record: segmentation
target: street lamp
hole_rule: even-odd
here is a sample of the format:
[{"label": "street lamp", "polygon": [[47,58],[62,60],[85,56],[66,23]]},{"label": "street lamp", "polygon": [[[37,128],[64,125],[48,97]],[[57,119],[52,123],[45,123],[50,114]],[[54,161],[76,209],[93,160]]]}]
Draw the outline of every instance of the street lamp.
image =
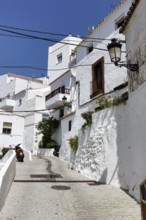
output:
[{"label": "street lamp", "polygon": [[64,106],[67,100],[67,97],[64,95],[62,99]]},{"label": "street lamp", "polygon": [[65,106],[71,107],[72,106],[68,103],[66,103],[67,99],[68,98],[64,95],[62,98],[63,104]]},{"label": "street lamp", "polygon": [[111,61],[112,62],[117,66],[122,67],[123,67],[123,66],[132,71],[137,71],[138,73],[139,69],[139,65],[137,64],[119,64],[119,63],[121,60],[121,51],[122,45],[119,40],[118,42],[117,39],[113,38],[115,39],[112,39],[110,44],[108,44],[107,49],[108,49]]}]

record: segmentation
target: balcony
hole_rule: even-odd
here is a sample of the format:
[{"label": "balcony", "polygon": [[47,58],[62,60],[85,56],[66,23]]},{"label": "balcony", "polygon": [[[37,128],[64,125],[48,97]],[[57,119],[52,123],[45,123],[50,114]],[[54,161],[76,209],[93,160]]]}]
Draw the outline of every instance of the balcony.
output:
[{"label": "balcony", "polygon": [[0,99],[0,109],[7,111],[12,111],[15,105],[15,100],[12,100],[8,95],[7,97],[1,98]]},{"label": "balcony", "polygon": [[64,106],[64,103],[62,99],[65,95],[67,99],[66,102],[66,104],[69,104],[70,96],[70,90],[66,88],[63,86],[64,87],[60,87],[50,93],[50,94],[46,96],[46,108],[50,109],[62,107]]}]

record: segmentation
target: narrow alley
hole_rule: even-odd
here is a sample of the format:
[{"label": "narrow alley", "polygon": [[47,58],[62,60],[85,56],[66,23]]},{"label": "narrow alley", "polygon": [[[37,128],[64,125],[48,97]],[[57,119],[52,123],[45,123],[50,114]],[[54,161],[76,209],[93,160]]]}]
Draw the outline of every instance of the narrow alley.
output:
[{"label": "narrow alley", "polygon": [[42,220],[89,220],[89,219],[96,220],[140,220],[140,206],[130,197],[123,191],[110,185],[98,185],[93,181],[82,176],[78,173],[68,168],[66,162],[54,157],[44,158],[33,157],[33,161],[26,161],[23,163],[17,163],[16,172],[16,176],[11,188],[4,206],[0,214],[0,219],[3,220]]}]

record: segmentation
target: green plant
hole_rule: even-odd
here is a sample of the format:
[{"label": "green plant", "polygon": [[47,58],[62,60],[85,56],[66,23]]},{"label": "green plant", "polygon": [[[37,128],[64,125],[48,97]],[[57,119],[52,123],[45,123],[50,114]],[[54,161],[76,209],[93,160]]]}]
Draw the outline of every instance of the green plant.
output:
[{"label": "green plant", "polygon": [[76,153],[78,149],[78,136],[75,136],[71,138],[70,137],[69,142],[70,146],[74,153]]},{"label": "green plant", "polygon": [[114,106],[117,106],[123,103],[125,104],[128,99],[128,92],[125,92],[125,93],[118,97],[114,97],[113,99],[109,99],[106,97],[101,97],[98,101],[99,107],[95,109],[97,110],[95,111],[99,111],[106,108],[110,108]]},{"label": "green plant", "polygon": [[52,141],[52,135],[54,134],[60,123],[59,120],[55,119],[54,117],[50,117],[49,119],[41,121],[41,123],[40,121],[36,127],[38,130],[39,131],[38,134],[42,134],[43,136],[42,135],[42,139],[39,143],[39,148],[47,148],[49,147],[50,149],[51,144],[49,145],[47,144],[52,143],[53,139]]},{"label": "green plant", "polygon": [[86,121],[82,126],[83,129],[87,127],[88,126],[89,128],[92,124],[92,116],[93,112],[84,112],[86,113],[82,113],[81,115]]},{"label": "green plant", "polygon": [[101,109],[107,108],[112,106],[112,100],[107,100],[109,99],[105,97],[101,97],[98,101],[98,105],[99,104]]},{"label": "green plant", "polygon": [[11,151],[11,148],[5,147],[2,149],[2,151],[3,157],[10,149]]},{"label": "green plant", "polygon": [[47,148],[54,148],[58,145],[57,144],[55,140],[50,140],[52,141],[47,144]]}]

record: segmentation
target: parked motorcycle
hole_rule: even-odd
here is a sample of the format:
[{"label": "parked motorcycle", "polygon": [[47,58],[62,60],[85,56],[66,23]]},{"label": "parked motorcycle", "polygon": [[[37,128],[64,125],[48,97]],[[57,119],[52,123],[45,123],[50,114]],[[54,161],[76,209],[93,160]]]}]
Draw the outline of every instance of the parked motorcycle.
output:
[{"label": "parked motorcycle", "polygon": [[15,146],[16,156],[18,162],[23,162],[24,160],[24,154],[23,149],[19,146],[22,144],[19,144]]},{"label": "parked motorcycle", "polygon": [[56,145],[58,146],[54,147],[53,155],[57,157],[59,157],[59,152],[60,146]]}]

